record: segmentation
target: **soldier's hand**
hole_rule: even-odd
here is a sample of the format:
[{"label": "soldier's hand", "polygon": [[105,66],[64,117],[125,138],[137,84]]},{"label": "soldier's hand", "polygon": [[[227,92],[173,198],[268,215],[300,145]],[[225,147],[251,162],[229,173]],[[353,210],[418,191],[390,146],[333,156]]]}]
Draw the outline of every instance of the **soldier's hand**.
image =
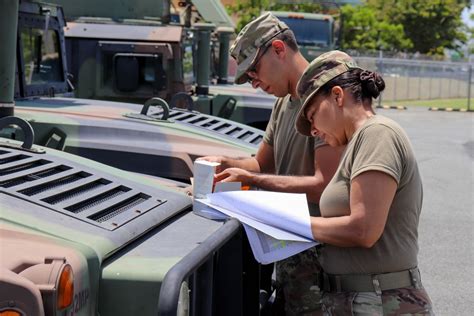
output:
[{"label": "soldier's hand", "polygon": [[205,157],[200,157],[195,160],[204,160],[210,162],[215,162],[220,163],[220,166],[216,167],[216,173],[220,173],[221,172],[226,168],[225,161],[225,157],[223,156],[203,156]]},{"label": "soldier's hand", "polygon": [[252,185],[252,180],[253,174],[243,169],[237,168],[229,168],[215,175],[215,182],[241,182],[243,187],[244,186],[248,186]]}]

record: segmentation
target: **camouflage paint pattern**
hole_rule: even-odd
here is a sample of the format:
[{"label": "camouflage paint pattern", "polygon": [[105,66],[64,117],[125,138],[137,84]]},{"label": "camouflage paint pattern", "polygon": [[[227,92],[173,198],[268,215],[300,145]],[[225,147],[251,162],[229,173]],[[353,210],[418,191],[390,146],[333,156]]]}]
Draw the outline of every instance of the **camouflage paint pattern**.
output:
[{"label": "camouflage paint pattern", "polygon": [[321,294],[320,284],[321,268],[317,260],[317,248],[315,247],[276,263],[277,295],[277,305],[284,303],[285,314],[288,316],[297,315],[321,315]]},{"label": "camouflage paint pattern", "polygon": [[413,287],[383,291],[381,297],[374,292],[354,292],[332,293],[324,293],[322,300],[323,315],[329,316],[346,315],[368,315],[377,316],[382,315],[386,316],[405,315],[434,315],[432,308],[432,304],[430,299],[424,288],[417,289]]},{"label": "camouflage paint pattern", "polygon": [[[0,219],[0,242],[2,249],[9,256],[0,256],[0,270],[18,272],[31,265],[40,264],[47,257],[64,257],[73,268],[75,280],[74,292],[75,296],[74,305],[67,310],[67,315],[127,315],[156,314],[161,282],[170,268],[220,228],[222,223],[210,221],[188,212],[179,213],[180,211],[191,207],[191,199],[183,194],[169,188],[164,188],[157,182],[139,175],[126,172],[60,151],[43,148],[47,152],[38,156],[56,163],[56,159],[67,160],[68,165],[82,165],[85,171],[91,174],[100,173],[109,179],[113,177],[123,185],[135,188],[146,189],[149,195],[165,197],[167,201],[164,205],[172,209],[181,215],[166,223],[160,222],[160,208],[149,211],[115,231],[105,230],[39,204],[32,203],[26,199],[16,198],[11,192],[15,190],[15,186],[0,189],[1,214]],[[160,225],[160,229],[156,229],[143,238],[143,234]],[[130,245],[126,252],[118,253],[126,245]],[[28,186],[34,186],[38,178],[29,182]],[[10,175],[1,175],[0,182]],[[112,256],[116,256],[105,265],[103,265]],[[9,140],[10,145],[19,143]],[[129,295],[137,292],[140,295]],[[132,244],[141,238],[140,242]],[[57,190],[51,194],[58,194]]]},{"label": "camouflage paint pattern", "polygon": [[65,258],[67,263],[71,265],[74,275],[74,295],[77,301],[68,308],[63,311],[68,314],[81,315],[90,315],[94,313],[93,307],[96,303],[98,281],[91,285],[91,280],[90,276],[94,275],[93,279],[97,279],[99,275],[98,271],[93,271],[93,265],[88,265],[86,261],[92,259],[87,257],[91,250],[82,252],[80,246],[75,243],[52,237],[38,231],[30,231],[24,227],[14,225],[12,223],[0,221],[0,235],[2,246],[2,252],[9,256],[2,256],[0,260],[0,268],[13,271],[19,271],[22,263],[26,263],[30,265],[39,264],[43,264],[45,255],[56,258]]},{"label": "camouflage paint pattern", "polygon": [[[167,121],[157,120],[141,120],[124,116],[131,113],[139,113],[142,106],[135,104],[118,103],[106,101],[63,98],[56,97],[17,101],[16,115],[31,122],[35,130],[36,137],[35,142],[42,144],[53,127],[61,129],[67,136],[65,140],[65,150],[69,152],[82,155],[83,150],[102,151],[116,151],[133,154],[152,155],[156,157],[162,157],[166,163],[154,165],[152,174],[187,181],[192,174],[193,162],[196,157],[208,155],[218,155],[222,154],[232,157],[247,157],[256,153],[257,145],[244,142],[238,139],[196,126],[171,119]],[[117,158],[111,162],[114,166],[124,168],[120,163]],[[133,170],[133,164],[127,163],[129,167]],[[238,123],[226,121],[233,124],[239,127]],[[224,125],[226,120],[220,119]]]}]

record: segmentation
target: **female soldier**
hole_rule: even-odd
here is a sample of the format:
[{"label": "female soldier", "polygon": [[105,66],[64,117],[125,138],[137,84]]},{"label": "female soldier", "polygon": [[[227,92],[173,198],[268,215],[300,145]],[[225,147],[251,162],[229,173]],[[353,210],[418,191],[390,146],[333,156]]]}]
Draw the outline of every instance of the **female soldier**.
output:
[{"label": "female soldier", "polygon": [[375,114],[372,108],[372,99],[377,97],[385,87],[384,81],[377,73],[360,69],[348,54],[338,51],[333,51],[321,55],[310,64],[298,83],[297,89],[303,103],[296,124],[297,131],[305,135],[318,136],[332,146],[347,145],[335,175],[322,194],[320,202],[321,217],[311,217],[312,231],[315,239],[325,244],[321,249],[319,258],[324,271],[324,283],[323,310],[330,315],[366,315],[433,314],[430,299],[422,286],[417,266],[418,238],[417,228],[422,204],[422,185],[418,168],[409,139],[401,127],[392,120]]}]

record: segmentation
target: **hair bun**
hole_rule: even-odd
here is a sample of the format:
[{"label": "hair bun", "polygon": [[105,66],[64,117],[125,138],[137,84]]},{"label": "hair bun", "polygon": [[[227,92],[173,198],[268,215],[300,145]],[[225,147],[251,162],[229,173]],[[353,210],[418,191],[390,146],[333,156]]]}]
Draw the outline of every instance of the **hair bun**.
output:
[{"label": "hair bun", "polygon": [[362,88],[368,92],[373,98],[377,98],[384,89],[385,87],[385,83],[383,79],[378,73],[367,70],[365,70],[360,73],[360,80],[362,84]]}]

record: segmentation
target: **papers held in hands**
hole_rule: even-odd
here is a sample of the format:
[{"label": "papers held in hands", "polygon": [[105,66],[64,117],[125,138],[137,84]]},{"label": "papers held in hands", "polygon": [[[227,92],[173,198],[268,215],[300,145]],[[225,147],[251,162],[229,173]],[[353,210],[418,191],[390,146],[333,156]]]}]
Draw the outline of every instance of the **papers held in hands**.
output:
[{"label": "papers held in hands", "polygon": [[198,199],[197,201],[210,207],[206,211],[237,218],[243,223],[255,257],[261,263],[266,264],[284,259],[317,245],[312,236],[309,212],[305,194],[299,194],[259,191],[233,191],[208,194],[206,199]]},{"label": "papers held in hands", "polygon": [[[193,194],[194,198],[193,209],[195,214],[214,220],[224,220],[230,217],[236,218],[242,222],[247,234],[252,250],[257,261],[264,264],[282,260],[316,245],[311,233],[309,213],[305,194],[295,194],[260,191],[240,191],[242,183],[232,182],[226,183],[222,182],[214,184],[214,176],[216,168],[220,164],[197,159],[194,163]],[[212,194],[212,192],[221,192]]]}]

